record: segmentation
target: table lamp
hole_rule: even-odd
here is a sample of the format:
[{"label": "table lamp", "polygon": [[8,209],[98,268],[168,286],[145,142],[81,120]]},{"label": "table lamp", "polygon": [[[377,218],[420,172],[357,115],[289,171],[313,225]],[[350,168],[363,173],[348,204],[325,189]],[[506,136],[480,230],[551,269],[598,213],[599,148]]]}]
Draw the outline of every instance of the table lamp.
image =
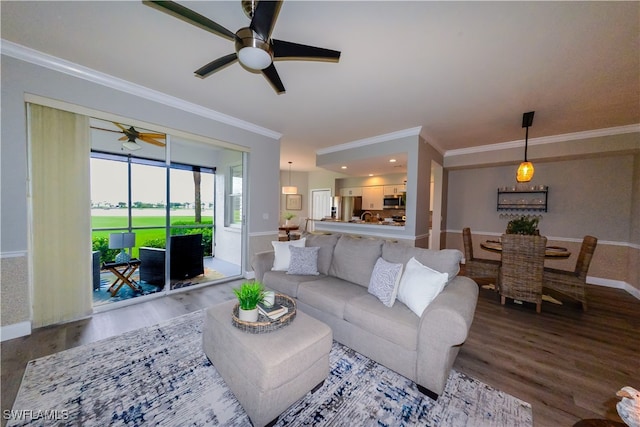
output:
[{"label": "table lamp", "polygon": [[135,233],[127,232],[125,233],[111,233],[109,237],[109,249],[121,249],[121,251],[116,255],[115,260],[116,263],[122,263],[129,262],[131,256],[125,251],[125,247],[130,249],[135,246]]}]

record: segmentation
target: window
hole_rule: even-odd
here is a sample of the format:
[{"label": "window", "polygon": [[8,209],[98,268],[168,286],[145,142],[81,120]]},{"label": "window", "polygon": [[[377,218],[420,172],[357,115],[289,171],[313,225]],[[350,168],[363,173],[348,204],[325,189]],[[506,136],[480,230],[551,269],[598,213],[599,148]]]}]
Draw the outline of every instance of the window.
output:
[{"label": "window", "polygon": [[243,181],[242,165],[235,165],[230,167],[229,174],[228,186],[227,190],[228,208],[226,212],[225,225],[228,226],[241,226],[243,214],[242,209]]}]

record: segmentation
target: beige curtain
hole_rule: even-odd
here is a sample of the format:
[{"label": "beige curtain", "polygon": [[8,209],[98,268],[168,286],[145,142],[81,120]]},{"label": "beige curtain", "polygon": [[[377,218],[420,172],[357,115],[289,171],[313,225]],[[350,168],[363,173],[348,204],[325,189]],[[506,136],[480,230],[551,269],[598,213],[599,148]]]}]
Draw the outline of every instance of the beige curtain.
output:
[{"label": "beige curtain", "polygon": [[31,219],[30,224],[30,241],[32,281],[33,328],[73,320],[92,313],[90,195],[90,135],[88,117],[29,103],[29,166]]}]

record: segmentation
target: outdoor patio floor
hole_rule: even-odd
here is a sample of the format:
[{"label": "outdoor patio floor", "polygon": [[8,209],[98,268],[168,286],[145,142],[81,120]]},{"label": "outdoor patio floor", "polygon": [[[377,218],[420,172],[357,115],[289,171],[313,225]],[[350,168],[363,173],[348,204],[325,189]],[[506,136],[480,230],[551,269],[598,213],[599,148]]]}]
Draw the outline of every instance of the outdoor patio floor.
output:
[{"label": "outdoor patio floor", "polygon": [[[142,288],[142,292],[136,292],[127,285],[123,285],[115,296],[112,296],[108,289],[115,279],[115,275],[108,271],[102,270],[100,276],[100,289],[93,292],[93,307],[101,306],[162,291],[162,287],[156,286],[139,280],[139,274],[137,271],[132,277],[138,284]],[[229,277],[239,276],[241,273],[241,266],[213,257],[204,257],[205,275],[198,276],[184,281],[172,281],[171,285],[172,289],[181,288],[197,284],[214,282]]]}]

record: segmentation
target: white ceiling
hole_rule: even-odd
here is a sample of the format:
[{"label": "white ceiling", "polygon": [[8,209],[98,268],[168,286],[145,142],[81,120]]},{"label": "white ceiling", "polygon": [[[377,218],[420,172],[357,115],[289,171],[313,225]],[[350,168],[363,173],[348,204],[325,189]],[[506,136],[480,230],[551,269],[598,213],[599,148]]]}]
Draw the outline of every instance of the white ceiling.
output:
[{"label": "white ceiling", "polygon": [[[532,138],[640,123],[640,2],[515,2],[285,1],[272,34],[273,38],[342,51],[339,64],[310,61],[276,61],[275,65],[288,92],[278,96],[262,76],[247,71],[236,63],[204,79],[194,78],[193,71],[214,59],[233,52],[233,43],[136,1],[84,2],[57,2],[1,1],[1,35],[7,40],[182,99],[249,122],[282,134],[281,169],[286,170],[290,160],[294,171],[315,169],[315,150],[415,127],[422,127],[421,135],[442,151],[520,140],[525,136],[520,124],[523,112],[537,111],[528,137]],[[238,1],[179,2],[234,32],[249,23]]]}]

